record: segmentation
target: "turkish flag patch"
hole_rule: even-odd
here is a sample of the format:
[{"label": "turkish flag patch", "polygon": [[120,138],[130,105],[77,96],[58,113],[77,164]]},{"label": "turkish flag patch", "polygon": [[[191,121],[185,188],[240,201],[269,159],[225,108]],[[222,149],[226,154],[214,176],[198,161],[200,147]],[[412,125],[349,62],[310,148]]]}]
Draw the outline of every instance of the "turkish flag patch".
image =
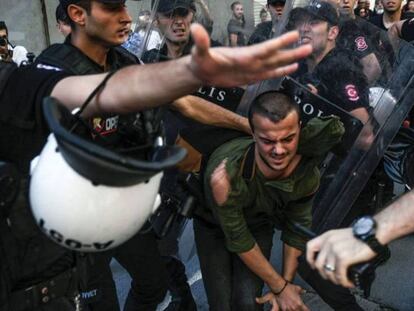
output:
[{"label": "turkish flag patch", "polygon": [[345,91],[347,96],[349,100],[355,102],[359,100],[360,99],[358,91],[355,85],[351,84],[349,84],[345,86]]},{"label": "turkish flag patch", "polygon": [[362,36],[360,36],[355,39],[356,47],[358,51],[364,51],[368,48],[368,44],[366,42],[365,38]]}]

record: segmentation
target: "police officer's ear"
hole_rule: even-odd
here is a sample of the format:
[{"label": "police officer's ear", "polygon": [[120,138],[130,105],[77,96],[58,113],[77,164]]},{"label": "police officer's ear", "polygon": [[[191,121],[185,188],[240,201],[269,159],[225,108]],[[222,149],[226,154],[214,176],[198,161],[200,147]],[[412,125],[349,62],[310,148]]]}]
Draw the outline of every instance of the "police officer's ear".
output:
[{"label": "police officer's ear", "polygon": [[80,26],[84,26],[85,25],[85,21],[87,14],[86,10],[83,8],[79,6],[74,4],[70,4],[68,7],[67,12],[69,18],[76,24]]},{"label": "police officer's ear", "polygon": [[339,27],[335,25],[329,28],[328,35],[328,40],[333,41],[335,41],[337,39],[339,32]]}]

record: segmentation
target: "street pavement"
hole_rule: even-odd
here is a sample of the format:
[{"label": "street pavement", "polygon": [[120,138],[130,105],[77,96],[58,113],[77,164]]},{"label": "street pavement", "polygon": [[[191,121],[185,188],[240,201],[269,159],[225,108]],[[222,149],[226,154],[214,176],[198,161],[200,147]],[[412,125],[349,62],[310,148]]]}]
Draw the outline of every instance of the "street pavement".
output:
[{"label": "street pavement", "polygon": [[[194,239],[191,220],[187,225],[180,241],[180,256],[186,267],[186,271],[193,295],[197,304],[198,310],[203,311],[208,309],[207,301],[203,286],[201,272],[200,272],[198,259],[195,253],[194,244]],[[118,295],[120,300],[121,310],[130,286],[130,277],[115,260],[111,264],[117,286]],[[303,294],[304,301],[311,311],[331,311],[332,309],[324,303],[318,295],[302,280],[298,277],[295,282],[307,290],[307,293]],[[281,243],[276,233],[274,240],[274,245],[271,260],[272,264],[280,271],[281,263]],[[362,298],[357,296],[358,302],[365,311],[384,311],[393,309],[382,308],[379,304]],[[158,311],[163,311],[170,301],[170,297],[168,293],[163,303],[158,307]],[[271,309],[268,306],[266,310]]]}]

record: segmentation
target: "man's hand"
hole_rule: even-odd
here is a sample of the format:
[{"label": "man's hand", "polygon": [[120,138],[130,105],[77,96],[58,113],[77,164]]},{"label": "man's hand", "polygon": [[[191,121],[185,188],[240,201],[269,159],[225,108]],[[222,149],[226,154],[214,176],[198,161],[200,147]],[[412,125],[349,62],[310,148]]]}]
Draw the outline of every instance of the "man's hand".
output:
[{"label": "man's hand", "polygon": [[[307,249],[306,258],[312,268],[317,269],[323,278],[328,279],[334,283],[349,288],[354,287],[347,277],[347,270],[350,265],[370,260],[376,255],[367,244],[360,241],[354,237],[351,228],[346,229],[332,230],[312,240],[307,243]],[[327,269],[330,265],[331,269]]]},{"label": "man's hand", "polygon": [[227,160],[225,158],[220,164],[214,171],[210,179],[210,184],[213,196],[216,202],[219,206],[223,205],[228,199],[228,195],[231,189],[230,183],[230,179],[227,173],[225,168]]},{"label": "man's hand", "polygon": [[310,311],[307,307],[303,302],[300,296],[300,294],[304,292],[304,290],[299,286],[289,283],[280,295],[276,296],[276,299],[281,311]]},{"label": "man's hand", "polygon": [[225,87],[229,87],[250,84],[261,80],[279,77],[290,74],[296,70],[298,66],[296,61],[309,55],[312,49],[310,45],[304,45],[300,47],[292,49],[287,48],[299,40],[299,35],[297,31],[285,34],[275,39],[269,40],[265,42],[247,47],[231,48],[210,48],[210,40],[207,33],[201,25],[193,24],[191,28],[193,39],[195,44],[193,48],[190,69],[196,77],[200,80],[201,84],[208,85],[216,84]]},{"label": "man's hand", "polygon": [[276,297],[272,292],[270,292],[261,297],[256,298],[256,302],[259,304],[271,303],[272,307],[271,311],[278,311],[280,310],[277,302]]}]

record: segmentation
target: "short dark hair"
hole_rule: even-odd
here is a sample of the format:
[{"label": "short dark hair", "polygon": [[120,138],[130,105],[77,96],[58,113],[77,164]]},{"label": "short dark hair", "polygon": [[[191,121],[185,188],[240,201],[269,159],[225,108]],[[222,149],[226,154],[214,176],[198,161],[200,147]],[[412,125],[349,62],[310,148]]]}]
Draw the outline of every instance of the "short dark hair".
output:
[{"label": "short dark hair", "polygon": [[62,22],[69,25],[70,23],[70,19],[65,11],[61,5],[62,4],[59,4],[56,9],[55,14],[56,21],[57,23]]},{"label": "short dark hair", "polygon": [[299,120],[300,118],[300,112],[299,107],[292,97],[282,92],[278,91],[268,91],[257,96],[253,101],[249,109],[248,118],[251,129],[254,131],[253,116],[256,114],[263,116],[276,123],[286,118],[287,115],[292,111],[297,113]]},{"label": "short dark hair", "polygon": [[0,30],[4,30],[2,29],[6,30],[6,34],[8,37],[8,29],[6,23],[4,21],[0,21]]},{"label": "short dark hair", "polygon": [[[87,15],[90,15],[91,13],[91,2],[93,1],[87,0],[81,0],[77,2],[76,5],[86,10]],[[75,29],[76,24],[69,16],[66,11],[66,13],[68,17],[69,25],[70,25],[72,30]]]},{"label": "short dark hair", "polygon": [[230,7],[231,7],[231,10],[234,10],[234,7],[237,5],[241,5],[241,2],[240,1],[236,1],[232,3]]}]

